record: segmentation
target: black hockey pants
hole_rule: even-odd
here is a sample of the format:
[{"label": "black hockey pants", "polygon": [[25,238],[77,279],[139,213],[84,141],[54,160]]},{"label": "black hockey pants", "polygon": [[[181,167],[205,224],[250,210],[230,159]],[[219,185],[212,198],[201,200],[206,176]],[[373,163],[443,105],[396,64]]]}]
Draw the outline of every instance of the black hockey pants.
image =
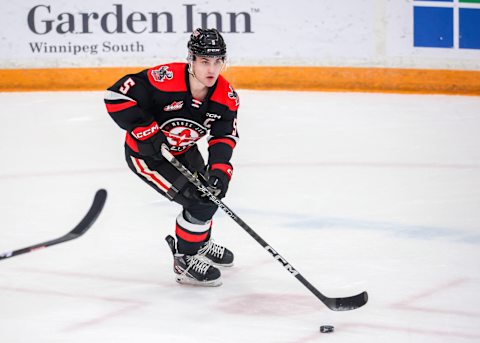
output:
[{"label": "black hockey pants", "polygon": [[[145,182],[152,187],[158,192],[170,200],[180,204],[184,209],[177,219],[176,228],[176,233],[178,241],[178,248],[179,252],[189,254],[195,254],[204,242],[210,238],[211,220],[217,209],[217,205],[206,199],[201,197],[195,186],[190,183],[178,170],[165,159],[159,160],[139,155],[126,146],[125,149],[125,155],[127,163],[130,169]],[[185,153],[176,157],[184,166],[194,173],[196,172],[204,174],[206,169],[204,160],[196,145]]]}]

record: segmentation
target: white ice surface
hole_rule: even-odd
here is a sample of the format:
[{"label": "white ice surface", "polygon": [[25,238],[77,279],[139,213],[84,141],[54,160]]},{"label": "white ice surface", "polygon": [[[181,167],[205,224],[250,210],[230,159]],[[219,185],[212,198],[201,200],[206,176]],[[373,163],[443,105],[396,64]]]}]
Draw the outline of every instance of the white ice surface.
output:
[{"label": "white ice surface", "polygon": [[[163,237],[174,232],[174,222],[180,208],[161,197],[129,171],[123,157],[123,133],[105,112],[102,92],[0,93],[0,194],[0,253],[61,236],[75,226],[88,208],[97,188],[105,188],[110,192],[105,209],[95,225],[82,238],[46,249],[0,261],[0,342],[186,342],[258,342],[269,343],[338,342],[399,343],[480,342],[480,98],[455,96],[239,91],[242,103],[239,115],[240,142],[234,154],[235,175],[225,202],[323,293],[329,296],[349,296],[367,289],[371,299],[365,307],[351,312],[331,312],[224,213],[218,213],[214,220],[214,238],[236,252],[235,267],[223,270],[223,286],[216,288],[198,288],[176,285],[172,270],[172,257]],[[319,325],[335,325],[335,334],[319,334]]]}]

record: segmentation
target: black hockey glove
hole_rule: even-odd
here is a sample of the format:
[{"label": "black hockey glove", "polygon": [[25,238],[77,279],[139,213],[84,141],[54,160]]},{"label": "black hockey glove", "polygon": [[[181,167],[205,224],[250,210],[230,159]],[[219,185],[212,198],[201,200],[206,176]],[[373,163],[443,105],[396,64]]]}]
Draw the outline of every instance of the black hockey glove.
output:
[{"label": "black hockey glove", "polygon": [[[208,174],[209,176],[207,180],[207,189],[215,196],[220,199],[225,197],[228,187],[230,179],[224,172],[218,169],[210,170]],[[202,194],[202,198],[206,196],[205,194]]]},{"label": "black hockey glove", "polygon": [[158,132],[158,133],[146,140],[142,141],[137,141],[138,148],[140,154],[146,156],[156,159],[163,159],[163,156],[161,152],[161,148],[162,144],[166,144],[168,148],[170,147],[165,136],[162,132]]}]

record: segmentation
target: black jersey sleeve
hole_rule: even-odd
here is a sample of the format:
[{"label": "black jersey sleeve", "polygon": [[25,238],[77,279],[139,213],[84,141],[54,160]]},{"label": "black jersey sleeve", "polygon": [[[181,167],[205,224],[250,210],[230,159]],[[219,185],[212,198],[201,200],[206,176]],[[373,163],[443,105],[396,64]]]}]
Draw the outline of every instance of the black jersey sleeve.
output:
[{"label": "black jersey sleeve", "polygon": [[211,99],[214,102],[218,105],[217,109],[223,108],[220,118],[216,120],[211,124],[210,135],[208,142],[208,149],[209,153],[208,162],[210,170],[220,170],[224,172],[230,180],[233,172],[233,167],[230,161],[232,157],[234,149],[239,140],[237,121],[237,114],[239,106],[239,99],[238,95],[230,84],[224,79],[220,77],[218,85]]},{"label": "black jersey sleeve", "polygon": [[208,149],[209,153],[208,162],[210,171],[222,171],[225,176],[230,180],[233,174],[233,167],[230,161],[232,157],[234,149],[239,139],[237,124],[237,112],[228,111],[222,115],[222,119],[216,121],[212,124],[210,133],[211,135],[208,142]]},{"label": "black jersey sleeve", "polygon": [[239,136],[237,126],[237,113],[228,111],[222,117],[222,119],[216,121],[212,124],[208,144],[209,148],[209,165],[221,163],[229,163],[236,145],[239,140]]},{"label": "black jersey sleeve", "polygon": [[123,77],[106,90],[104,101],[108,112],[114,121],[123,129],[127,131],[127,142],[130,147],[137,152],[143,155],[154,156],[160,154],[160,147],[162,143],[166,142],[166,138],[159,128],[158,124],[149,112],[153,105],[152,100],[152,88],[146,75],[146,70],[136,74],[130,74]]}]

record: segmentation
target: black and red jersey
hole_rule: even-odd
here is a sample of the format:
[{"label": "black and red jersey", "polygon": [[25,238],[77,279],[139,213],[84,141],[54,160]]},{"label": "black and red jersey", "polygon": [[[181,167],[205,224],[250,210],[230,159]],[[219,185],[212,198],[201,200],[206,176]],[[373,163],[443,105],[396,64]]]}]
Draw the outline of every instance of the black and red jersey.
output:
[{"label": "black and red jersey", "polygon": [[207,136],[209,148],[208,162],[210,166],[218,165],[220,169],[228,170],[233,150],[239,139],[237,128],[237,112],[239,105],[239,97],[227,80],[220,76],[214,86],[210,88],[205,99],[194,99],[190,91],[188,67],[187,63],[170,63],[125,76],[108,89],[105,96],[105,101],[108,113],[119,126],[126,131],[126,144],[133,152],[141,154],[141,143],[155,138],[156,135],[164,135],[172,153],[176,155],[181,155],[190,149],[202,137]]}]

